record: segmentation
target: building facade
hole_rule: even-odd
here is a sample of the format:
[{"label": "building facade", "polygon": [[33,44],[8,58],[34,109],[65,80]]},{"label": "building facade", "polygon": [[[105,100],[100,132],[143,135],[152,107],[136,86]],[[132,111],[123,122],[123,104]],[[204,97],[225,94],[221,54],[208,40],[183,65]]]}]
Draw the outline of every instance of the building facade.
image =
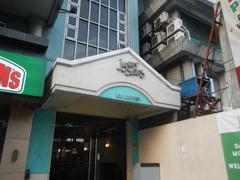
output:
[{"label": "building facade", "polygon": [[0,7],[1,33],[0,69],[1,77],[0,81],[1,89],[1,149],[0,180],[24,179],[41,180],[56,179],[107,179],[118,178],[119,180],[132,179],[133,166],[139,161],[138,140],[138,120],[154,115],[174,112],[180,108],[180,88],[171,84],[160,75],[138,55],[138,1],[110,0],[75,0],[53,1],[32,1],[26,0],[20,3],[15,1],[11,4],[3,0]]}]

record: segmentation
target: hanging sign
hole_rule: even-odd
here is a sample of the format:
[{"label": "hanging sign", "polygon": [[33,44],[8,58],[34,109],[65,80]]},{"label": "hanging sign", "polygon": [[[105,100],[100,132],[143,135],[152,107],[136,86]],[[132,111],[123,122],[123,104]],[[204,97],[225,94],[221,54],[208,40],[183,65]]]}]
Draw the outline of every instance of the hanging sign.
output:
[{"label": "hanging sign", "polygon": [[0,92],[5,92],[10,93],[27,95],[36,96],[42,96],[43,94],[45,75],[46,65],[46,61],[43,60],[38,58],[23,55],[9,52],[5,51],[0,51]]},{"label": "hanging sign", "polygon": [[227,172],[228,174],[228,180],[239,180],[240,178],[240,109],[229,112],[218,113],[217,117],[218,125],[221,137],[222,143]]}]

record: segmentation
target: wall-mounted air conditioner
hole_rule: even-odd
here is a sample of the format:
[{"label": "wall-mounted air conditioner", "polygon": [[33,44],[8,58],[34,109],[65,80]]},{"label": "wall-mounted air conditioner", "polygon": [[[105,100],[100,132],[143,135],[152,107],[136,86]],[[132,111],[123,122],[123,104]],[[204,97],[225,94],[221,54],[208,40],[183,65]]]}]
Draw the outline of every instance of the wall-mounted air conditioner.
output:
[{"label": "wall-mounted air conditioner", "polygon": [[168,17],[169,17],[167,12],[162,12],[154,21],[154,29],[160,26],[162,23],[167,22],[168,22]]},{"label": "wall-mounted air conditioner", "polygon": [[181,19],[177,18],[167,26],[167,36],[173,35],[172,34],[180,29],[181,29],[181,28],[183,25],[183,23]]},{"label": "wall-mounted air conditioner", "polygon": [[178,32],[169,38],[167,40],[167,45],[168,45],[177,40],[180,38],[185,36],[184,32],[180,31]]},{"label": "wall-mounted air conditioner", "polygon": [[142,53],[145,53],[150,50],[150,43],[146,42],[142,45]]},{"label": "wall-mounted air conditioner", "polygon": [[142,38],[148,34],[152,31],[152,25],[150,23],[146,23],[140,30],[139,35],[140,38]]},{"label": "wall-mounted air conditioner", "polygon": [[159,45],[153,50],[152,51],[152,56],[154,56],[158,55],[159,52],[163,50],[166,46],[165,44],[161,44]]},{"label": "wall-mounted air conditioner", "polygon": [[166,37],[166,33],[162,31],[155,33],[151,40],[151,44],[153,48],[158,44],[163,41],[164,41],[164,40]]}]

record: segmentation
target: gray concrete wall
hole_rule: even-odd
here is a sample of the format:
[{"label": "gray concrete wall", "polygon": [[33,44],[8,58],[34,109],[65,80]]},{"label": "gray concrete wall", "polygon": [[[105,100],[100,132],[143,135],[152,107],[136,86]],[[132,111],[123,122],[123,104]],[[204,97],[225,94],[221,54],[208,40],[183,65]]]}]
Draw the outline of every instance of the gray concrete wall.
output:
[{"label": "gray concrete wall", "polygon": [[[32,126],[33,113],[32,109],[28,108],[22,108],[12,107],[11,110],[10,117],[8,122],[8,126],[5,139],[1,162],[0,167],[0,179],[3,180],[24,180],[24,176],[25,172],[28,149],[29,140]],[[18,150],[18,156],[16,161],[14,163],[12,160],[12,155],[14,150]]]}]

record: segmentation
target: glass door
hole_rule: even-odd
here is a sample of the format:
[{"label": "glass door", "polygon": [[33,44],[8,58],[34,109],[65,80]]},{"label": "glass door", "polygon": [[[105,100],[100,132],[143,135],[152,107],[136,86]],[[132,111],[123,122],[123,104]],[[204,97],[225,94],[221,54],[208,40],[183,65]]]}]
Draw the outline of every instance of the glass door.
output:
[{"label": "glass door", "polygon": [[85,125],[84,123],[71,121],[72,122],[57,123],[55,126],[55,130],[52,154],[52,158],[50,176],[50,180],[112,180],[124,180],[126,172],[125,167],[126,162],[125,130],[125,124],[116,124],[108,123],[99,125],[88,123]]}]

